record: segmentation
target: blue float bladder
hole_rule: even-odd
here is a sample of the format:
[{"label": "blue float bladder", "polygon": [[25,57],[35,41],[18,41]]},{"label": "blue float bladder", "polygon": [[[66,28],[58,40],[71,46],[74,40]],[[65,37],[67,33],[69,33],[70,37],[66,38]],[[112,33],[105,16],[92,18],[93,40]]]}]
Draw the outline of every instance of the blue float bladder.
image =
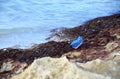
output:
[{"label": "blue float bladder", "polygon": [[83,42],[83,38],[84,37],[80,36],[72,42],[70,44],[71,47],[75,49],[79,48],[82,44]]}]

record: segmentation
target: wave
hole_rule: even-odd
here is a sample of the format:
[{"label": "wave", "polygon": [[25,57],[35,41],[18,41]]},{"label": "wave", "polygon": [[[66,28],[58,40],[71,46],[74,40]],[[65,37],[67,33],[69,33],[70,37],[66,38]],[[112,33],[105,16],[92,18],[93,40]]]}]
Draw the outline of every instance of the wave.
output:
[{"label": "wave", "polygon": [[11,29],[0,29],[0,35],[3,35],[15,33],[40,33],[48,31],[47,30],[39,28],[13,28]]}]

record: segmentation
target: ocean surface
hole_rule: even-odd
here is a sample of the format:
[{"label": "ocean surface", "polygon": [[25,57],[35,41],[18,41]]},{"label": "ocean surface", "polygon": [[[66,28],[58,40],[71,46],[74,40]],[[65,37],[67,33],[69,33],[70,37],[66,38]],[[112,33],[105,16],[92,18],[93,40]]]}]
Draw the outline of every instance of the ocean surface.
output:
[{"label": "ocean surface", "polygon": [[25,48],[29,47],[34,44],[37,44],[46,42],[45,38],[48,37],[51,29],[65,27],[69,28],[77,26],[89,20],[97,17],[110,15],[120,11],[120,0],[0,0],[0,48],[15,47]]}]

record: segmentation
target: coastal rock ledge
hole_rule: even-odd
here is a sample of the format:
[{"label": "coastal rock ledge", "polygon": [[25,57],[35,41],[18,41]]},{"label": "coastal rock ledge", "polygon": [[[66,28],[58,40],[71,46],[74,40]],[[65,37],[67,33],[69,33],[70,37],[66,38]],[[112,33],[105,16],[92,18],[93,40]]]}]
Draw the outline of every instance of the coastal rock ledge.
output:
[{"label": "coastal rock ledge", "polygon": [[107,76],[99,74],[93,72],[88,70],[81,67],[78,67],[74,64],[68,61],[69,60],[64,57],[60,58],[52,58],[46,57],[44,58],[38,59],[33,62],[30,67],[27,68],[24,72],[19,75],[15,76],[12,78],[10,79],[112,79],[108,76]]},{"label": "coastal rock ledge", "polygon": [[[49,42],[41,44],[35,45],[33,47],[25,49],[15,48],[8,48],[0,49],[0,79],[120,79],[120,14],[116,14],[112,15],[103,17],[99,17],[89,21],[84,24],[77,27],[71,28],[63,28],[58,31],[59,30],[54,30],[52,31],[52,35],[48,38]],[[78,49],[74,49],[70,46],[70,42],[71,42],[79,36],[83,36],[83,43]]]}]

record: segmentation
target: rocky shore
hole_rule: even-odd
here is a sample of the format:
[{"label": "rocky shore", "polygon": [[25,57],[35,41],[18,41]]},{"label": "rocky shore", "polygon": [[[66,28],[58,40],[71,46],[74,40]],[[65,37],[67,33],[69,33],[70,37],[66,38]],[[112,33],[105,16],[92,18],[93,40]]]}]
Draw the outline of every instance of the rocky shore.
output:
[{"label": "rocky shore", "polygon": [[[26,49],[12,48],[8,48],[0,49],[0,79],[119,79],[120,77],[120,14],[114,14],[114,15],[96,18],[87,22],[82,25],[72,28],[66,28],[56,29],[52,30],[51,36],[46,39],[50,41],[49,42],[41,44],[35,45],[33,47]],[[70,42],[71,42],[79,36],[79,35],[83,36],[83,44],[77,49],[76,50],[71,47],[70,46]]]}]

